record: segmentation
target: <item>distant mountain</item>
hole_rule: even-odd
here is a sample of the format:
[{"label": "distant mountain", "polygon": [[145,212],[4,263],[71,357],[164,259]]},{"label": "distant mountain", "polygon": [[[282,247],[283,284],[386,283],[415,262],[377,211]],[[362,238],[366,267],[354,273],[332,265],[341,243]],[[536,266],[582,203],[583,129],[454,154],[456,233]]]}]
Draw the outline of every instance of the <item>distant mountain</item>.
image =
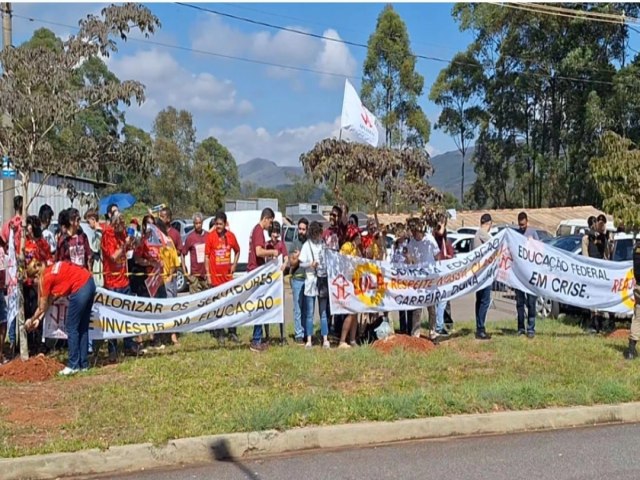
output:
[{"label": "distant mountain", "polygon": [[[460,194],[461,171],[462,157],[459,151],[455,150],[431,157],[431,162],[434,168],[434,175],[428,180],[431,185],[444,192],[449,192],[459,198]],[[465,183],[464,188],[465,193],[476,180],[476,174],[474,170],[474,166],[471,160],[474,153],[474,148],[470,146],[465,155]]]},{"label": "distant mountain", "polygon": [[[246,163],[237,165],[241,183],[252,183],[259,187],[272,188],[284,188],[292,183],[292,177],[305,175],[302,167],[279,166],[273,161],[260,158],[256,158]],[[456,150],[437,155],[431,158],[431,162],[434,168],[434,175],[428,180],[431,185],[444,192],[449,192],[458,197],[460,193],[461,169],[461,153]],[[477,178],[471,160],[475,149],[471,147],[466,153],[465,166],[465,193]],[[316,192],[321,197],[321,192],[319,188],[320,193]]]},{"label": "distant mountain", "polygon": [[250,182],[259,187],[274,188],[294,184],[290,177],[301,176],[304,174],[302,167],[283,167],[276,165],[274,161],[260,158],[256,158],[246,163],[238,164],[238,171],[241,184],[242,183]]}]

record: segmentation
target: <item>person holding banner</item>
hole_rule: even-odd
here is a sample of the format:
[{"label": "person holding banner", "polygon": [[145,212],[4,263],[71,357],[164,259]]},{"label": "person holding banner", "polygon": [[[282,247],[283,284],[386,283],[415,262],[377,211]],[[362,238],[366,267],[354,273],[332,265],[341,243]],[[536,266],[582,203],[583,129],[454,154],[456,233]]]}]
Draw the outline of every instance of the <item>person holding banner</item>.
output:
[{"label": "person holding banner", "polygon": [[[411,237],[408,244],[407,264],[416,265],[434,266],[436,258],[441,252],[434,238],[430,233],[426,233],[422,224],[417,218],[409,219],[409,228],[411,232]],[[433,341],[437,338],[436,327],[436,312],[434,304],[427,307],[429,317],[429,339]],[[417,310],[413,312],[413,318],[412,335],[417,337],[420,336],[421,320],[421,310]]]},{"label": "person holding banner", "polygon": [[[220,211],[215,214],[214,225],[206,238],[204,254],[206,258],[205,265],[205,274],[210,287],[215,287],[220,286],[232,280],[238,264],[240,252],[240,247],[236,237],[227,227],[227,217],[224,212]],[[224,335],[224,329],[211,330],[211,335],[216,337],[219,344],[223,346],[225,342]],[[235,343],[240,343],[236,328],[229,328],[228,333],[231,340]]]},{"label": "person holding banner", "polygon": [[303,321],[306,322],[305,305],[304,297],[305,271],[300,265],[299,260],[299,256],[303,245],[306,241],[309,222],[305,217],[298,220],[297,231],[298,235],[293,242],[292,252],[290,256],[290,272],[291,278],[290,282],[294,306],[294,336],[296,345],[305,345],[304,335],[305,331],[303,325]]},{"label": "person holding banner", "polygon": [[[250,237],[248,257],[247,272],[250,272],[265,264],[268,259],[278,258],[278,251],[266,249],[267,245],[264,233],[270,229],[275,218],[275,214],[271,208],[264,208],[261,213],[260,221],[254,228]],[[254,352],[262,352],[267,349],[267,345],[262,342],[262,325],[255,325],[253,331],[252,341],[250,345],[250,350]]]},{"label": "person holding banner", "polygon": [[[485,323],[491,300],[492,285],[479,290],[476,293],[475,311],[476,317],[476,329],[475,338],[479,340],[491,340],[491,335],[486,333]],[[490,231],[492,227],[492,218],[490,214],[482,214],[480,221],[480,226],[473,240],[472,247],[474,250],[484,244],[491,240],[491,236]]]},{"label": "person holding banner", "polygon": [[28,277],[37,281],[39,288],[39,305],[33,316],[25,322],[25,328],[29,331],[34,331],[41,323],[49,307],[55,299],[68,296],[69,304],[66,317],[66,329],[68,337],[68,364],[58,375],[67,376],[88,370],[89,328],[96,287],[91,273],[86,269],[67,261],[60,261],[48,266],[34,258],[27,266],[26,273]]},{"label": "person holding banner", "polygon": [[[278,251],[278,257],[282,257],[282,266],[281,268],[283,272],[289,267],[289,254],[285,243],[281,237],[281,224],[277,221],[273,221],[272,225],[268,232],[270,239],[267,244],[267,249]],[[281,345],[285,345],[286,341],[284,337],[284,323],[280,323],[280,337]],[[264,328],[265,328],[266,339],[269,340],[269,324],[265,324]]]},{"label": "person holding banner", "polygon": [[[103,274],[104,288],[125,295],[132,295],[128,274],[127,253],[134,248],[134,236],[129,234],[125,230],[125,222],[123,216],[118,212],[112,215],[111,224],[104,227],[101,245],[103,264]],[[124,354],[128,356],[137,356],[142,353],[141,350],[131,337],[125,337],[123,340]],[[117,341],[113,339],[108,341],[109,362],[114,364],[117,360]]]},{"label": "person holding banner", "polygon": [[633,252],[633,272],[635,281],[634,292],[634,296],[635,304],[628,342],[628,347],[623,354],[625,359],[630,360],[634,360],[638,355],[636,346],[638,341],[640,338],[640,241],[636,240]]},{"label": "person holding banner", "polygon": [[[356,225],[350,224],[347,229],[346,238],[347,241],[341,246],[340,253],[343,255],[357,257],[363,257],[362,245],[362,241],[359,229]],[[340,335],[340,340],[338,348],[350,348],[356,345],[357,323],[356,318],[357,318],[356,314],[350,314],[345,317]],[[350,341],[348,344],[346,341],[347,334],[349,334]]]},{"label": "person holding banner", "polygon": [[[535,337],[535,325],[537,312],[536,310],[537,296],[515,289],[517,316],[517,327],[519,336],[524,335],[531,339]],[[539,241],[536,231],[528,227],[528,217],[525,211],[519,213],[518,218],[518,232],[523,235],[528,239]],[[525,331],[525,303],[527,311],[527,323]]]},{"label": "person holding banner", "polygon": [[[448,218],[446,214],[441,214],[437,216],[437,223],[434,233],[434,237],[440,251],[436,258],[439,261],[451,259],[455,257],[455,252],[451,243],[447,238],[447,228]],[[449,302],[446,300],[442,300],[436,304],[436,332],[438,336],[447,337],[451,334],[445,327],[445,312]]]},{"label": "person holding banner", "polygon": [[314,311],[317,297],[321,324],[321,334],[323,338],[323,348],[330,349],[330,344],[328,338],[328,315],[327,306],[329,293],[328,288],[328,274],[325,261],[325,256],[322,235],[322,226],[315,221],[310,224],[308,238],[302,248],[299,259],[301,267],[305,269],[305,287],[304,291],[306,311],[306,328],[307,340],[305,348],[310,349],[312,345]]}]

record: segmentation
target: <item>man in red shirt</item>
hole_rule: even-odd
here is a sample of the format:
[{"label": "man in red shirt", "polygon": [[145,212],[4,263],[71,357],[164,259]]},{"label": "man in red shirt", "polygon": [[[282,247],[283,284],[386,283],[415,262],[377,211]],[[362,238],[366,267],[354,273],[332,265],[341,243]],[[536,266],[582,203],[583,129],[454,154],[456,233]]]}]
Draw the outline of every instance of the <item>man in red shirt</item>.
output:
[{"label": "man in red shirt", "polygon": [[[250,272],[265,264],[267,259],[277,258],[279,251],[267,249],[267,243],[265,239],[264,232],[269,230],[273,223],[275,216],[273,210],[269,208],[265,208],[261,213],[261,217],[260,221],[254,228],[251,235],[249,245],[247,272]],[[250,347],[251,351],[260,352],[266,350],[267,345],[262,342],[262,325],[255,325],[253,332],[253,338]]]},{"label": "man in red shirt", "polygon": [[[219,286],[233,279],[233,275],[236,270],[240,252],[240,247],[234,234],[226,228],[227,222],[227,218],[225,212],[218,212],[215,217],[214,222],[214,227],[208,234],[205,246],[205,256],[207,260],[205,263],[206,277],[210,286],[215,287]],[[220,345],[224,345],[224,329],[219,329],[211,332],[212,335],[216,337]],[[229,337],[234,343],[239,343],[236,328],[229,328]],[[232,263],[231,256],[233,251],[234,258]]]},{"label": "man in red shirt", "polygon": [[186,238],[181,252],[183,256],[189,255],[189,287],[190,293],[197,293],[205,290],[209,288],[206,265],[206,258],[205,247],[208,236],[207,232],[203,230],[203,217],[201,213],[195,213],[193,216],[194,229]]},{"label": "man in red shirt", "polygon": [[[133,249],[134,237],[127,235],[125,228],[125,221],[121,214],[117,212],[111,216],[111,224],[104,227],[101,245],[103,264],[104,288],[125,295],[131,295],[128,272],[127,252]],[[130,336],[123,339],[125,355],[136,356],[142,352]],[[113,362],[117,361],[117,341],[113,339],[108,341],[109,361]]]}]

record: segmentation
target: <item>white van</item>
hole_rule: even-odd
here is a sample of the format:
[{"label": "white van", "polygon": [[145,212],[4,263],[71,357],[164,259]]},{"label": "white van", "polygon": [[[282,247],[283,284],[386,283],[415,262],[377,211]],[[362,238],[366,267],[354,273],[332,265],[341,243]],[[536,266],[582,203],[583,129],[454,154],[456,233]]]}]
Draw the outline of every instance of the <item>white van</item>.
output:
[{"label": "white van", "polygon": [[[588,224],[587,219],[571,219],[567,220],[564,220],[560,222],[556,231],[556,235],[557,237],[561,236],[574,235],[586,233],[588,229]],[[606,227],[607,231],[614,232],[616,231],[615,227],[611,221],[608,221]]]},{"label": "white van", "polygon": [[[241,272],[246,271],[248,260],[248,256],[249,242],[252,230],[260,221],[261,210],[247,210],[245,211],[236,211],[226,212],[228,224],[228,229],[236,236],[240,249],[240,256],[237,270]],[[203,228],[208,232],[214,225],[214,216],[205,219],[203,223]],[[283,215],[279,212],[275,212],[275,220],[283,225]],[[268,233],[264,231],[265,239],[269,240]]]}]

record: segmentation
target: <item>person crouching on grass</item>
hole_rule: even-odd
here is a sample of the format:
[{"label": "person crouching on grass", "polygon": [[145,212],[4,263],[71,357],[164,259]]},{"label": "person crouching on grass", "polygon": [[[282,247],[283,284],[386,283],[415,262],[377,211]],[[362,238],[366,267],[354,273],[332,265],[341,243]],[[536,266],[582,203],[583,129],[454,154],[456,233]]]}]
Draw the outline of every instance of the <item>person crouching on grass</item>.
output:
[{"label": "person crouching on grass", "polygon": [[80,371],[86,371],[89,367],[88,359],[89,341],[89,327],[96,288],[92,275],[89,271],[68,261],[60,261],[48,266],[37,260],[33,260],[27,265],[26,272],[28,277],[36,280],[39,290],[39,303],[35,313],[25,324],[26,331],[32,331],[38,328],[51,304],[59,297],[68,297],[69,301],[66,317],[66,328],[68,339],[68,365],[58,374],[64,376],[72,375]]}]

